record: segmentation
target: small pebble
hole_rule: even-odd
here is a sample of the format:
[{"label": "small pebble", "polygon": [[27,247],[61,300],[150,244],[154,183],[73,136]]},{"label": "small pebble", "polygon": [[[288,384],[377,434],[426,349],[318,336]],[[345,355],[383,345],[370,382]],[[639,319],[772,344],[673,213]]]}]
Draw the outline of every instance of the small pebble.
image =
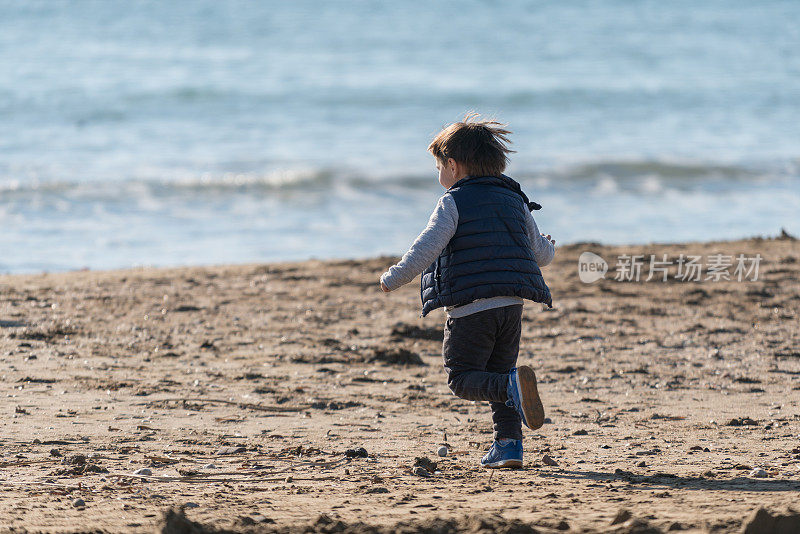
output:
[{"label": "small pebble", "polygon": [[548,455],[544,455],[542,459],[542,463],[545,465],[552,466],[558,466],[558,463],[552,458]]},{"label": "small pebble", "polygon": [[224,446],[217,450],[215,454],[218,455],[224,455],[237,454],[241,453],[246,452],[246,448],[242,446]]},{"label": "small pebble", "polygon": [[238,519],[240,524],[246,526],[252,526],[261,523],[274,523],[274,521],[260,514],[256,514],[251,516],[242,516]]},{"label": "small pebble", "polygon": [[50,456],[57,457],[61,457],[62,455],[62,453],[56,448],[54,448],[50,450]]},{"label": "small pebble", "polygon": [[85,502],[84,500],[80,498],[76,498],[72,503],[73,507],[78,508],[86,507],[85,506]]},{"label": "small pebble", "polygon": [[758,468],[754,468],[750,473],[750,477],[757,478],[765,478],[769,475],[767,473],[764,469]]},{"label": "small pebble", "polygon": [[637,464],[637,467],[647,467],[647,463],[644,461],[642,461]]},{"label": "small pebble", "polygon": [[413,468],[413,474],[414,474],[421,477],[431,477],[431,473],[426,469],[420,466],[418,466]]},{"label": "small pebble", "polygon": [[203,469],[216,469],[217,467],[215,464],[211,463],[203,465]]},{"label": "small pebble", "polygon": [[147,476],[152,475],[152,473],[151,469],[147,468],[140,468],[134,472],[134,474],[139,475],[143,475]]},{"label": "small pebble", "polygon": [[187,509],[198,508],[199,506],[199,504],[192,502],[187,502],[182,506]]},{"label": "small pebble", "polygon": [[416,457],[414,462],[413,467],[420,467],[431,473],[435,472],[437,469],[437,463],[433,461],[426,457]]},{"label": "small pebble", "polygon": [[437,451],[438,456],[442,457],[446,457],[448,454],[448,448],[445,446],[440,446]]},{"label": "small pebble", "polygon": [[354,448],[345,451],[345,456],[348,458],[368,458],[368,453],[366,449],[362,447]]}]

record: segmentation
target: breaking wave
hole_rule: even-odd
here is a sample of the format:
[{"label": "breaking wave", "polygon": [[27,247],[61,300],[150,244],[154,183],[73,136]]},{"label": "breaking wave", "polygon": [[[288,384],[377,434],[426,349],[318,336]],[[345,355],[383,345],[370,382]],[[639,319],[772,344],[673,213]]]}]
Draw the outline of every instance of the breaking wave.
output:
[{"label": "breaking wave", "polygon": [[[85,196],[93,199],[123,197],[144,193],[155,196],[209,195],[228,194],[264,194],[310,190],[319,192],[348,187],[375,189],[390,187],[424,188],[437,186],[434,174],[398,174],[376,177],[353,171],[337,171],[330,169],[296,169],[262,173],[251,172],[239,173],[185,173],[165,172],[163,178],[149,177],[156,173],[149,171],[150,176],[125,180],[91,181],[26,181],[10,179],[0,183],[0,201],[34,195],[40,198],[51,194],[58,196]],[[759,167],[641,160],[643,161],[601,161],[570,165],[541,170],[514,173],[513,177],[524,183],[556,189],[587,188],[591,190],[612,192],[621,189],[638,191],[643,194],[658,192],[665,187],[680,189],[743,185],[749,183],[797,180],[800,175],[800,164],[796,161]]]}]

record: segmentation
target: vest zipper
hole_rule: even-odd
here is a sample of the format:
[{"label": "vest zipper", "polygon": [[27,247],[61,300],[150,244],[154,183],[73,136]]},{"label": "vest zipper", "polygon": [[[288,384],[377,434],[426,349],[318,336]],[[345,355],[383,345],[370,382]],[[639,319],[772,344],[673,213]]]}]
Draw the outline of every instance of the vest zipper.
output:
[{"label": "vest zipper", "polygon": [[436,291],[438,296],[441,297],[440,271],[441,273],[440,264],[441,256],[438,256],[436,262],[436,266],[434,278],[435,278]]}]

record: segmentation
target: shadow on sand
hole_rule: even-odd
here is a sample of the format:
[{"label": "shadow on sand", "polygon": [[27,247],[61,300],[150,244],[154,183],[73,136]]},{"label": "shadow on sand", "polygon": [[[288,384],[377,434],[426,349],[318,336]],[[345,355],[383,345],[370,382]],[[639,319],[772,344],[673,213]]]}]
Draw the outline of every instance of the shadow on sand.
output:
[{"label": "shadow on sand", "polygon": [[778,492],[787,491],[800,491],[800,480],[794,479],[760,479],[739,476],[735,478],[721,479],[699,476],[692,476],[684,477],[668,473],[661,472],[650,475],[641,475],[620,469],[612,473],[592,471],[568,470],[563,470],[548,472],[540,472],[540,476],[545,478],[568,479],[578,480],[582,479],[605,483],[623,481],[628,482],[632,485],[639,485],[662,489],[678,489],[720,491]]}]

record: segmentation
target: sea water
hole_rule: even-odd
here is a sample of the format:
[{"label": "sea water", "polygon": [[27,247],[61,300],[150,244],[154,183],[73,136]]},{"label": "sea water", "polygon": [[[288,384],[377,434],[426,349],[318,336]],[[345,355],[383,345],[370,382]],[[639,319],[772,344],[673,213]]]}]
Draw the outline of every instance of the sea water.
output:
[{"label": "sea water", "polygon": [[0,272],[27,272],[154,265],[211,264],[401,254],[421,230],[442,191],[426,147],[439,128],[473,110],[509,123],[516,152],[506,173],[520,181],[528,195],[545,207],[534,215],[541,228],[560,242],[642,243],[726,239],[800,230],[800,2],[772,1],[439,2],[207,1],[179,2],[25,1],[0,0]]}]

